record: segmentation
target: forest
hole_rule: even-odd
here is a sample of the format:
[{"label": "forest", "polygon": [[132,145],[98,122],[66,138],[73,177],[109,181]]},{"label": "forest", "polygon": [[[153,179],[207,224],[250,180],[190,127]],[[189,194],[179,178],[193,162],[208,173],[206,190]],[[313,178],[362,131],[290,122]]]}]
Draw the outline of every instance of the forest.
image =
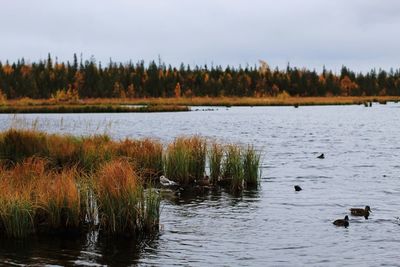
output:
[{"label": "forest", "polygon": [[121,98],[174,97],[200,97],[204,96],[213,97],[229,96],[242,97],[274,97],[282,94],[301,97],[316,96],[396,96],[400,95],[400,69],[386,71],[373,69],[367,73],[355,72],[344,66],[338,74],[324,68],[321,72],[287,65],[286,69],[271,69],[266,62],[262,61],[257,65],[253,66],[238,67],[206,66],[193,66],[181,64],[179,68],[167,65],[160,60],[151,62],[146,65],[145,61],[121,63],[111,61],[106,65],[97,62],[93,56],[88,60],[79,59],[74,53],[72,62],[59,62],[49,54],[47,58],[36,62],[29,63],[22,59],[15,62],[0,62],[0,90],[2,98],[11,99],[17,99],[27,97],[34,99],[48,99],[61,92],[67,92],[80,98]]}]

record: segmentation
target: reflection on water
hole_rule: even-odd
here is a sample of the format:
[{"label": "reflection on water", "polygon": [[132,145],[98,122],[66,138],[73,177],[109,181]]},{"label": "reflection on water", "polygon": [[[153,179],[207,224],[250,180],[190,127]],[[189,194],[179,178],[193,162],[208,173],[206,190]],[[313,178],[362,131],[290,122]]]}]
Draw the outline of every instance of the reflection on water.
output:
[{"label": "reflection on water", "polygon": [[37,266],[45,264],[49,264],[57,266],[88,265],[92,266],[99,265],[125,265],[128,263],[134,263],[139,261],[142,252],[148,250],[157,250],[155,239],[136,241],[125,239],[103,239],[99,237],[97,232],[93,232],[83,237],[65,237],[61,238],[39,237],[31,238],[28,240],[13,240],[3,239],[0,243],[0,262],[4,264],[17,265],[31,264]]},{"label": "reflection on water", "polygon": [[[15,118],[11,115],[0,115],[0,129],[8,129],[17,120],[23,120],[25,125],[52,132],[60,132],[84,135],[108,132],[113,138],[131,138],[152,137],[168,142],[180,135],[198,134],[224,142],[251,143],[262,151],[262,178],[260,190],[244,192],[242,196],[234,196],[223,190],[216,190],[199,196],[179,198],[170,197],[163,200],[161,217],[162,229],[159,236],[151,240],[136,243],[125,240],[103,240],[94,234],[78,240],[38,239],[22,242],[1,240],[0,249],[0,263],[71,265],[121,265],[246,266],[296,266],[300,265],[395,266],[399,263],[398,248],[400,241],[399,211],[400,195],[400,134],[400,109],[398,103],[365,108],[361,106],[341,106],[289,107],[239,107],[181,113],[121,114],[46,114],[22,115]],[[343,218],[351,207],[363,207],[369,204],[373,211],[368,221],[358,217],[350,217],[350,227],[346,229],[334,227],[332,221],[338,218]],[[296,193],[292,187],[298,183],[304,190]],[[325,159],[321,160],[316,158],[321,153],[325,153]]]}]

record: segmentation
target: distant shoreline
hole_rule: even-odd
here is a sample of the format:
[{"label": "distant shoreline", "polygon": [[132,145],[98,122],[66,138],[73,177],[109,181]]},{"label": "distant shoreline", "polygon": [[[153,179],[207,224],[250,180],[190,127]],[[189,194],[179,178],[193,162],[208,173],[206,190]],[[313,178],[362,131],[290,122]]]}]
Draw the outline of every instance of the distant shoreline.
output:
[{"label": "distant shoreline", "polygon": [[252,97],[204,97],[182,98],[136,98],[132,99],[110,98],[93,98],[71,101],[62,102],[49,99],[32,99],[24,98],[17,100],[5,100],[0,107],[0,113],[110,113],[133,112],[171,112],[190,111],[189,106],[287,106],[294,106],[333,105],[364,105],[369,106],[370,102],[385,104],[388,102],[396,102],[400,101],[400,96],[366,96],[364,97],[267,97],[260,98]]}]

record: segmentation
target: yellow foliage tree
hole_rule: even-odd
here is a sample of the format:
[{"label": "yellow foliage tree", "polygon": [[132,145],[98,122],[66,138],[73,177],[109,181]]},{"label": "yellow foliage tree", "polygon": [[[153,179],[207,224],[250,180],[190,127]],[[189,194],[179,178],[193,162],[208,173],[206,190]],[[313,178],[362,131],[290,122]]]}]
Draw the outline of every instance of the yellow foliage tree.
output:
[{"label": "yellow foliage tree", "polygon": [[343,96],[347,96],[351,95],[351,91],[357,89],[358,89],[358,84],[352,81],[351,80],[348,76],[344,76],[340,82],[340,85],[341,93]]},{"label": "yellow foliage tree", "polygon": [[179,98],[181,95],[181,87],[179,82],[178,82],[175,87],[174,92],[176,98]]}]

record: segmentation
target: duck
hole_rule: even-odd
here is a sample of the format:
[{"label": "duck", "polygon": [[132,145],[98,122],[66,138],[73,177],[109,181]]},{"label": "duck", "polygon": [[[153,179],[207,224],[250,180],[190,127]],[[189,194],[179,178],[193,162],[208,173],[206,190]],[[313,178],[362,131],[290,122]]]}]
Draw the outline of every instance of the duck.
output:
[{"label": "duck", "polygon": [[322,159],[326,158],[325,157],[323,152],[322,154],[317,157],[317,158]]},{"label": "duck", "polygon": [[295,185],[294,187],[295,191],[301,191],[302,189],[299,185]]},{"label": "duck", "polygon": [[351,215],[356,216],[362,216],[366,218],[364,219],[368,219],[370,212],[372,212],[370,208],[371,207],[367,205],[364,209],[360,208],[352,208],[350,209]]},{"label": "duck", "polygon": [[160,177],[160,184],[163,186],[176,186],[177,184],[177,183],[171,180],[170,180],[163,175],[161,176]]},{"label": "duck", "polygon": [[349,219],[347,215],[343,218],[345,219],[338,219],[333,222],[333,224],[340,227],[345,227],[346,229],[349,225]]}]

